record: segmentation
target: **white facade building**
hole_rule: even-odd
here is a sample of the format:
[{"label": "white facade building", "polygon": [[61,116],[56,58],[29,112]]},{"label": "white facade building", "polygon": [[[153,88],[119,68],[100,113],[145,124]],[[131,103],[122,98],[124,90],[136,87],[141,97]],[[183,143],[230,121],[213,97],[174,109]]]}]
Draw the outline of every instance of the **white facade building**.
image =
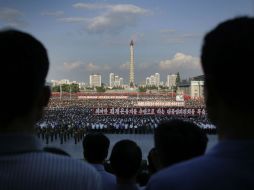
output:
[{"label": "white facade building", "polygon": [[115,81],[114,86],[119,87],[120,85],[120,78],[117,74],[115,77]]},{"label": "white facade building", "polygon": [[110,88],[117,87],[123,87],[124,83],[123,85],[123,78],[119,76],[114,74],[115,73],[110,73],[109,78],[109,84]]},{"label": "white facade building", "polygon": [[158,87],[160,84],[160,74],[159,73],[155,73],[155,77],[156,83],[155,85]]},{"label": "white facade building", "polygon": [[97,74],[93,74],[91,75],[90,76],[89,81],[90,87],[101,87],[101,75]]},{"label": "white facade building", "polygon": [[60,80],[51,80],[52,86],[56,86],[66,84],[70,85],[68,84],[80,84],[76,81],[71,81],[68,79],[64,79]]},{"label": "white facade building", "polygon": [[156,86],[156,77],[153,75],[151,75],[150,78],[150,85],[152,86]]},{"label": "white facade building", "polygon": [[177,76],[176,74],[170,74],[172,75],[168,75],[167,78],[167,82],[166,83],[167,85],[170,89],[174,86],[176,86],[176,82]]},{"label": "white facade building", "polygon": [[123,79],[122,77],[119,79],[120,87],[123,87],[124,84]]},{"label": "white facade building", "polygon": [[109,78],[109,85],[112,89],[114,87],[115,81],[115,77],[114,73],[110,73]]},{"label": "white facade building", "polygon": [[204,98],[204,81],[200,81],[195,80],[191,81],[190,86],[190,92],[191,98]]},{"label": "white facade building", "polygon": [[154,86],[158,87],[160,84],[161,83],[160,78],[160,74],[158,73],[153,74],[155,75],[151,75],[151,76],[146,78],[146,85],[149,86]]},{"label": "white facade building", "polygon": [[150,77],[147,77],[146,80],[146,84],[147,86],[150,85]]},{"label": "white facade building", "polygon": [[84,88],[85,88],[85,84],[86,86],[85,82],[80,82],[79,84],[78,82],[79,88],[79,89]]}]

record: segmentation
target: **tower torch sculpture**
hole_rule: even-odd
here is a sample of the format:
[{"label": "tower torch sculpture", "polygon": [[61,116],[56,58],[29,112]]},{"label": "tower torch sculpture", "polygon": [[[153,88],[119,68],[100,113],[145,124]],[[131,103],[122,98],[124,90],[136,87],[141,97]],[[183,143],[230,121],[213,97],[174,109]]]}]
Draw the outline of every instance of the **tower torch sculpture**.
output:
[{"label": "tower torch sculpture", "polygon": [[129,83],[130,87],[134,87],[135,83],[135,79],[134,68],[134,44],[133,40],[131,40],[130,45],[130,68]]}]

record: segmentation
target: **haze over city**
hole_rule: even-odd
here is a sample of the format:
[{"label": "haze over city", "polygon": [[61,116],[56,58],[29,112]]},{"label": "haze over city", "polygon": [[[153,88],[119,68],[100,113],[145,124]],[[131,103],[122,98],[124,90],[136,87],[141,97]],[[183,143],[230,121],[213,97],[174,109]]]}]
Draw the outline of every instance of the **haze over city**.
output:
[{"label": "haze over city", "polygon": [[102,80],[108,82],[109,73],[113,72],[123,77],[127,84],[129,80],[129,67],[130,55],[129,44],[131,40],[134,40],[135,46],[135,79],[138,83],[145,81],[146,77],[159,72],[164,82],[167,74],[180,72],[182,78],[186,78],[201,75],[202,73],[199,62],[200,50],[204,34],[218,23],[223,20],[241,15],[253,15],[253,1],[249,0],[242,1],[236,0],[216,0],[212,1],[208,0],[179,1],[175,0],[127,1],[112,0],[106,1],[74,1],[70,0],[54,1],[13,0],[13,1],[0,1],[0,27],[14,27],[29,32],[42,41],[48,50],[51,64],[48,80],[58,80],[66,78],[71,80],[88,82],[90,73],[98,73],[102,75]]}]

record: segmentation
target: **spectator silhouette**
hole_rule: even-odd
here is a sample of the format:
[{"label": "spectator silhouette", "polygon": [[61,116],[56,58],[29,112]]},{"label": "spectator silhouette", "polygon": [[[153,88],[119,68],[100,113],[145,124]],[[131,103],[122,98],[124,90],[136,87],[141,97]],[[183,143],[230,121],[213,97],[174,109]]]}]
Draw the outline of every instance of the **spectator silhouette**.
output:
[{"label": "spectator silhouette", "polygon": [[110,158],[110,163],[113,170],[117,178],[117,184],[115,189],[120,190],[138,190],[139,188],[136,183],[136,177],[141,164],[142,158],[142,153],[140,147],[134,142],[130,140],[121,140],[114,145]]},{"label": "spectator silhouette", "polygon": [[143,188],[143,187],[147,185],[147,183],[152,175],[157,172],[160,168],[160,164],[158,154],[155,148],[153,147],[149,152],[147,157],[146,168],[145,168],[140,171],[139,172],[137,176],[137,182],[139,185],[139,186]]},{"label": "spectator silhouette", "polygon": [[[202,51],[201,60],[203,69],[205,76],[205,93],[208,116],[218,129],[219,142],[207,153],[203,156],[168,168],[154,175],[148,184],[147,189],[179,189],[183,190],[187,189],[204,190],[224,189],[237,190],[242,189],[249,190],[254,189],[254,156],[253,152],[254,144],[253,109],[254,104],[250,95],[245,91],[253,85],[253,71],[252,67],[254,47],[253,49],[254,39],[254,18],[244,17],[239,17],[221,23],[214,29],[205,36]],[[243,90],[236,93],[236,88]]]},{"label": "spectator silhouette", "polygon": [[104,134],[100,133],[91,133],[86,135],[83,141],[84,158],[93,166],[94,166],[96,170],[100,173],[103,187],[105,189],[110,189],[115,187],[116,183],[116,177],[110,173],[106,171],[105,172],[104,163],[106,158],[107,158],[110,142],[109,140]]},{"label": "spectator silhouette", "polygon": [[152,175],[157,172],[160,168],[160,163],[158,155],[158,153],[155,147],[153,147],[149,152],[147,157],[148,163],[148,170],[150,175]]},{"label": "spectator silhouette", "polygon": [[[42,147],[35,134],[35,124],[42,116],[44,107],[47,105],[50,95],[50,91],[49,87],[45,86],[45,80],[48,72],[49,62],[46,50],[40,42],[29,34],[15,30],[5,30],[0,32],[0,54],[2,75],[0,76],[2,81],[6,81],[6,77],[8,77],[8,82],[2,82],[2,88],[6,91],[0,95],[2,100],[1,108],[3,111],[0,115],[0,189],[9,189],[13,190],[17,189],[26,190],[35,189],[39,190],[52,189],[60,189],[64,190],[71,189],[100,189],[100,176],[92,167],[85,163],[67,157],[44,152]],[[15,84],[15,89],[12,85]]]},{"label": "spectator silhouette", "polygon": [[206,134],[194,123],[176,119],[167,121],[161,122],[155,130],[154,133],[155,147],[159,159],[158,164],[159,162],[159,168],[164,168],[183,161],[188,160],[195,157],[203,155],[205,152],[208,140]]}]

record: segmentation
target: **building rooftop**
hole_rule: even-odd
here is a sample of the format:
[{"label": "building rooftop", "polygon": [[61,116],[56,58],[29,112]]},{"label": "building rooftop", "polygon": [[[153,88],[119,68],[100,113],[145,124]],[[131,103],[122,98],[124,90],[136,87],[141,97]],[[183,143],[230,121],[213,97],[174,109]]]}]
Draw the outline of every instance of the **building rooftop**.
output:
[{"label": "building rooftop", "polygon": [[204,75],[200,75],[195,77],[190,78],[191,81],[204,81],[205,77]]}]

